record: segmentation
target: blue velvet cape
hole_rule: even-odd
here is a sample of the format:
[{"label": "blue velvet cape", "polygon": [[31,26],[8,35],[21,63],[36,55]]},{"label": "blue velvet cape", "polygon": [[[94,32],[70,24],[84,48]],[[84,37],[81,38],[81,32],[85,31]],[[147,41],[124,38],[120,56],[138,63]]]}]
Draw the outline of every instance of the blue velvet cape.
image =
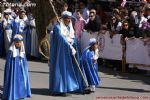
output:
[{"label": "blue velvet cape", "polygon": [[[54,28],[53,33],[51,36],[51,40],[50,57],[50,73],[49,82],[50,92],[53,93],[66,93],[80,90],[84,88],[82,83],[81,74],[80,75],[79,70],[74,62],[72,55],[72,53],[69,44],[66,39],[62,36],[59,23],[58,25],[57,23]],[[77,51],[76,56],[76,57],[79,62],[79,58],[78,53]],[[76,42],[74,46],[76,49],[77,47]]]},{"label": "blue velvet cape", "polygon": [[87,80],[89,84],[89,85],[93,85],[98,86],[100,82],[100,79],[98,73],[97,64],[94,63],[93,58],[94,55],[94,51],[90,51],[90,49],[88,48],[86,48],[83,53],[80,60],[80,67],[81,65],[84,69]]},{"label": "blue velvet cape", "polygon": [[[4,96],[6,99],[7,100],[14,100],[22,98],[31,97],[30,84],[28,70],[27,64],[26,57],[22,58],[19,56],[13,57],[13,55],[12,51],[9,50],[7,56],[6,63],[5,63],[4,80]],[[20,51],[18,50],[17,50],[18,52]]]}]

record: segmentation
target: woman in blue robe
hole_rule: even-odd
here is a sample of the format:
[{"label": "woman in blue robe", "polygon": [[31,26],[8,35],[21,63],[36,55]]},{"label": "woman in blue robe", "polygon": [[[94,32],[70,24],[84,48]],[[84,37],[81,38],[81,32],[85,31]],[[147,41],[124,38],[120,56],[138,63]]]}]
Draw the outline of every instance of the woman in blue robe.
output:
[{"label": "woman in blue robe", "polygon": [[3,24],[4,36],[5,49],[6,55],[7,53],[12,40],[12,30],[13,32],[12,27],[13,27],[12,22],[13,24],[13,19],[11,19],[10,15],[9,17],[9,12],[4,12]]},{"label": "woman in blue robe", "polygon": [[[26,50],[26,42],[27,38],[26,40],[27,28],[27,21],[28,19],[26,15],[26,11],[22,10],[20,10],[19,16],[17,16],[13,24],[13,36],[17,34],[21,34],[22,35],[24,39],[23,39],[25,50]],[[29,42],[31,40],[29,37]],[[28,52],[26,51],[26,55]],[[29,31],[31,31],[30,29]],[[31,48],[30,46],[29,48]]]},{"label": "woman in blue robe", "polygon": [[23,37],[21,35],[17,34],[18,35],[15,35],[12,43],[10,47],[8,52],[6,61],[5,65],[4,78],[4,98],[7,100],[14,100],[21,99],[29,97],[31,97],[30,84],[28,71],[27,62],[26,58],[25,53],[23,42]]},{"label": "woman in blue robe", "polygon": [[26,29],[26,54],[31,55],[31,51],[32,45],[31,47],[32,41],[32,34],[33,30],[32,32],[33,28],[35,28],[35,25],[33,25],[34,18],[33,18],[32,14],[29,14],[28,17],[28,19],[26,23],[27,24]]},{"label": "woman in blue robe", "polygon": [[54,26],[53,33],[51,36],[51,40],[50,57],[50,69],[49,86],[50,92],[53,94],[60,94],[68,93],[76,91],[81,91],[81,89],[83,89],[82,85],[80,81],[82,80],[80,75],[79,70],[74,62],[73,57],[73,56],[77,56],[75,57],[78,58],[80,57],[77,57],[78,53],[75,48],[74,33],[73,26],[72,28],[71,18],[72,14],[70,12],[66,11],[64,11],[62,15],[62,20],[60,20],[60,22]]},{"label": "woman in blue robe", "polygon": [[88,47],[84,50],[80,60],[80,64],[84,69],[87,80],[90,87],[91,92],[94,92],[95,90],[95,86],[98,86],[100,82],[100,79],[98,74],[98,70],[97,65],[98,67],[97,63],[98,55],[98,46],[95,38],[91,38],[90,40],[89,47]]}]

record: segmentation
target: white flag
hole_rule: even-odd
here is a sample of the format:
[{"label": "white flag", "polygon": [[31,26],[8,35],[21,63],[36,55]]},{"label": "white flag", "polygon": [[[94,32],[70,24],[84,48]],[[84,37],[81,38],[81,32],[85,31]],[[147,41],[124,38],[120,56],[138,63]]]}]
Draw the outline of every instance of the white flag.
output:
[{"label": "white flag", "polygon": [[126,0],[122,0],[121,7],[124,7],[126,3]]}]

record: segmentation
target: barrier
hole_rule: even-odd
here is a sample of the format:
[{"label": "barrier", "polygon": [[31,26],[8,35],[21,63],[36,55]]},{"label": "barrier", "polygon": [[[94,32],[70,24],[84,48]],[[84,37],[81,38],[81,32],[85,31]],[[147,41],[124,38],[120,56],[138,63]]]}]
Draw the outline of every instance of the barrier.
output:
[{"label": "barrier", "polygon": [[97,40],[100,46],[99,49],[100,58],[114,60],[122,60],[123,58],[123,54],[125,54],[125,59],[126,63],[131,64],[132,64],[138,68],[141,69],[150,70],[150,41],[144,42],[143,39],[139,38],[131,38],[127,40],[126,41],[126,50],[127,51],[123,52],[121,42],[121,36],[120,34],[116,34],[111,38],[110,39],[109,31],[105,32],[105,34],[100,33],[97,37]]}]

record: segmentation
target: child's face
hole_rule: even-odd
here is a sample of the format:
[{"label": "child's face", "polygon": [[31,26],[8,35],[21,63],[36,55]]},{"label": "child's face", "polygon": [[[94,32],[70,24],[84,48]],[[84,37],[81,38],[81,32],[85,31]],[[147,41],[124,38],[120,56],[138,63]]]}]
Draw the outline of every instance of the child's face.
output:
[{"label": "child's face", "polygon": [[128,29],[128,23],[124,23],[123,26],[124,29]]},{"label": "child's face", "polygon": [[3,16],[7,19],[9,18],[9,15],[8,16],[7,14]]},{"label": "child's face", "polygon": [[15,44],[16,47],[18,48],[22,46],[22,41],[16,41]]},{"label": "child's face", "polygon": [[66,17],[68,18],[64,18],[64,23],[65,25],[69,25],[69,24],[71,21],[71,17]]},{"label": "child's face", "polygon": [[26,16],[25,12],[21,12],[20,15],[21,20],[22,19]]},{"label": "child's face", "polygon": [[92,46],[92,50],[94,50],[94,52],[97,48],[98,50],[98,44],[97,43]]}]

